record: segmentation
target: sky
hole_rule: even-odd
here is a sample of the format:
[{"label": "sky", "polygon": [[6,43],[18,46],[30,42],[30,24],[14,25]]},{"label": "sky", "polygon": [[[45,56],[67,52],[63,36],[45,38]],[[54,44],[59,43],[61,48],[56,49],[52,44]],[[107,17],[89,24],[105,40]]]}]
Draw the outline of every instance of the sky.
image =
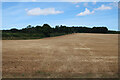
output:
[{"label": "sky", "polygon": [[118,30],[118,9],[117,2],[2,2],[2,29],[8,29],[15,28],[19,29],[27,27],[27,25],[31,25],[33,26],[46,24],[46,23],[53,27],[57,25],[65,25],[70,27],[73,26],[83,26],[92,27],[97,26],[95,27],[100,27],[105,26],[103,27],[108,27],[109,30]]}]

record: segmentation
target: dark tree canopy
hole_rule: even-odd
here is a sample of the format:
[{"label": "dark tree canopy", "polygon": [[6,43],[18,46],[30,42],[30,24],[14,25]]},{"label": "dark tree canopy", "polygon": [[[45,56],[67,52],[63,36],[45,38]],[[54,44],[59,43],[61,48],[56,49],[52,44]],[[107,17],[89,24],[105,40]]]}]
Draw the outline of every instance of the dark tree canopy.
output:
[{"label": "dark tree canopy", "polygon": [[9,30],[2,30],[3,34],[1,35],[4,37],[15,38],[13,37],[17,38],[15,37],[20,38],[27,38],[25,37],[29,38],[27,37],[32,38],[30,37],[35,38],[41,38],[46,37],[57,36],[66,34],[77,33],[107,33],[109,32],[107,28],[108,27],[92,27],[94,28],[85,27],[79,26],[81,27],[76,26],[78,27],[73,26],[71,27],[63,25],[58,26],[60,25],[55,26],[55,28],[50,26],[49,24],[45,24],[41,26],[38,26],[40,25],[34,26],[29,25],[25,28],[19,29],[14,28]]}]

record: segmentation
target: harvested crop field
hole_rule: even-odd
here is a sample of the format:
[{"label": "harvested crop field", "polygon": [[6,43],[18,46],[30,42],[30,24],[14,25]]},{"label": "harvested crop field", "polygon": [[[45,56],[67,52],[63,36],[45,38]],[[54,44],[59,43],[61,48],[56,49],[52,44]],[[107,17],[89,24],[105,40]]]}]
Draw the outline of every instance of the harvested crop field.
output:
[{"label": "harvested crop field", "polygon": [[42,39],[26,40],[3,40],[2,49],[3,50],[2,54],[3,58],[3,64],[2,62],[3,69],[2,73],[4,78],[17,78],[21,77],[28,78],[34,77],[35,78],[46,78],[50,77],[55,78],[71,78],[69,77],[76,78],[86,78],[91,77],[89,78],[98,77],[117,77],[118,69],[118,35],[116,34],[100,34],[77,33],[73,34],[56,37],[46,38]]}]

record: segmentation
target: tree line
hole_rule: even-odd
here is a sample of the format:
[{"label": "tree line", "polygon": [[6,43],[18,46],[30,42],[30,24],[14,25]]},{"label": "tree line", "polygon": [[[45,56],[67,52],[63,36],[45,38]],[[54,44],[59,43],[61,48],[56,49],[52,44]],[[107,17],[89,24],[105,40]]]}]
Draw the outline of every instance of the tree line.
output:
[{"label": "tree line", "polygon": [[29,25],[25,28],[19,29],[13,28],[9,30],[2,30],[2,33],[3,39],[22,39],[35,38],[39,38],[50,37],[63,35],[67,34],[76,33],[107,33],[109,32],[107,27],[95,27],[91,28],[87,27],[81,27],[83,26],[77,27],[73,26],[71,27],[63,26],[63,25],[52,27],[48,24],[45,24],[41,26],[37,26],[33,27],[30,25]]}]

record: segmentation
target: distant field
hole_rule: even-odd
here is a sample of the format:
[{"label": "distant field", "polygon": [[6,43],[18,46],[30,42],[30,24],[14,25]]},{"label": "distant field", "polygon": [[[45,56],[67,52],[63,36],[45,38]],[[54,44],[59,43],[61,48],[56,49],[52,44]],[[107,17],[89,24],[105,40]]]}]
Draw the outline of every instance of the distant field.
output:
[{"label": "distant field", "polygon": [[64,78],[76,77],[79,78],[98,77],[117,77],[118,69],[118,34],[100,34],[76,33],[77,34],[73,34],[56,37],[46,38],[42,39],[26,40],[3,40],[3,48],[2,46],[3,54],[2,52],[3,60],[3,77],[12,78],[27,77],[42,78],[40,77]]}]

